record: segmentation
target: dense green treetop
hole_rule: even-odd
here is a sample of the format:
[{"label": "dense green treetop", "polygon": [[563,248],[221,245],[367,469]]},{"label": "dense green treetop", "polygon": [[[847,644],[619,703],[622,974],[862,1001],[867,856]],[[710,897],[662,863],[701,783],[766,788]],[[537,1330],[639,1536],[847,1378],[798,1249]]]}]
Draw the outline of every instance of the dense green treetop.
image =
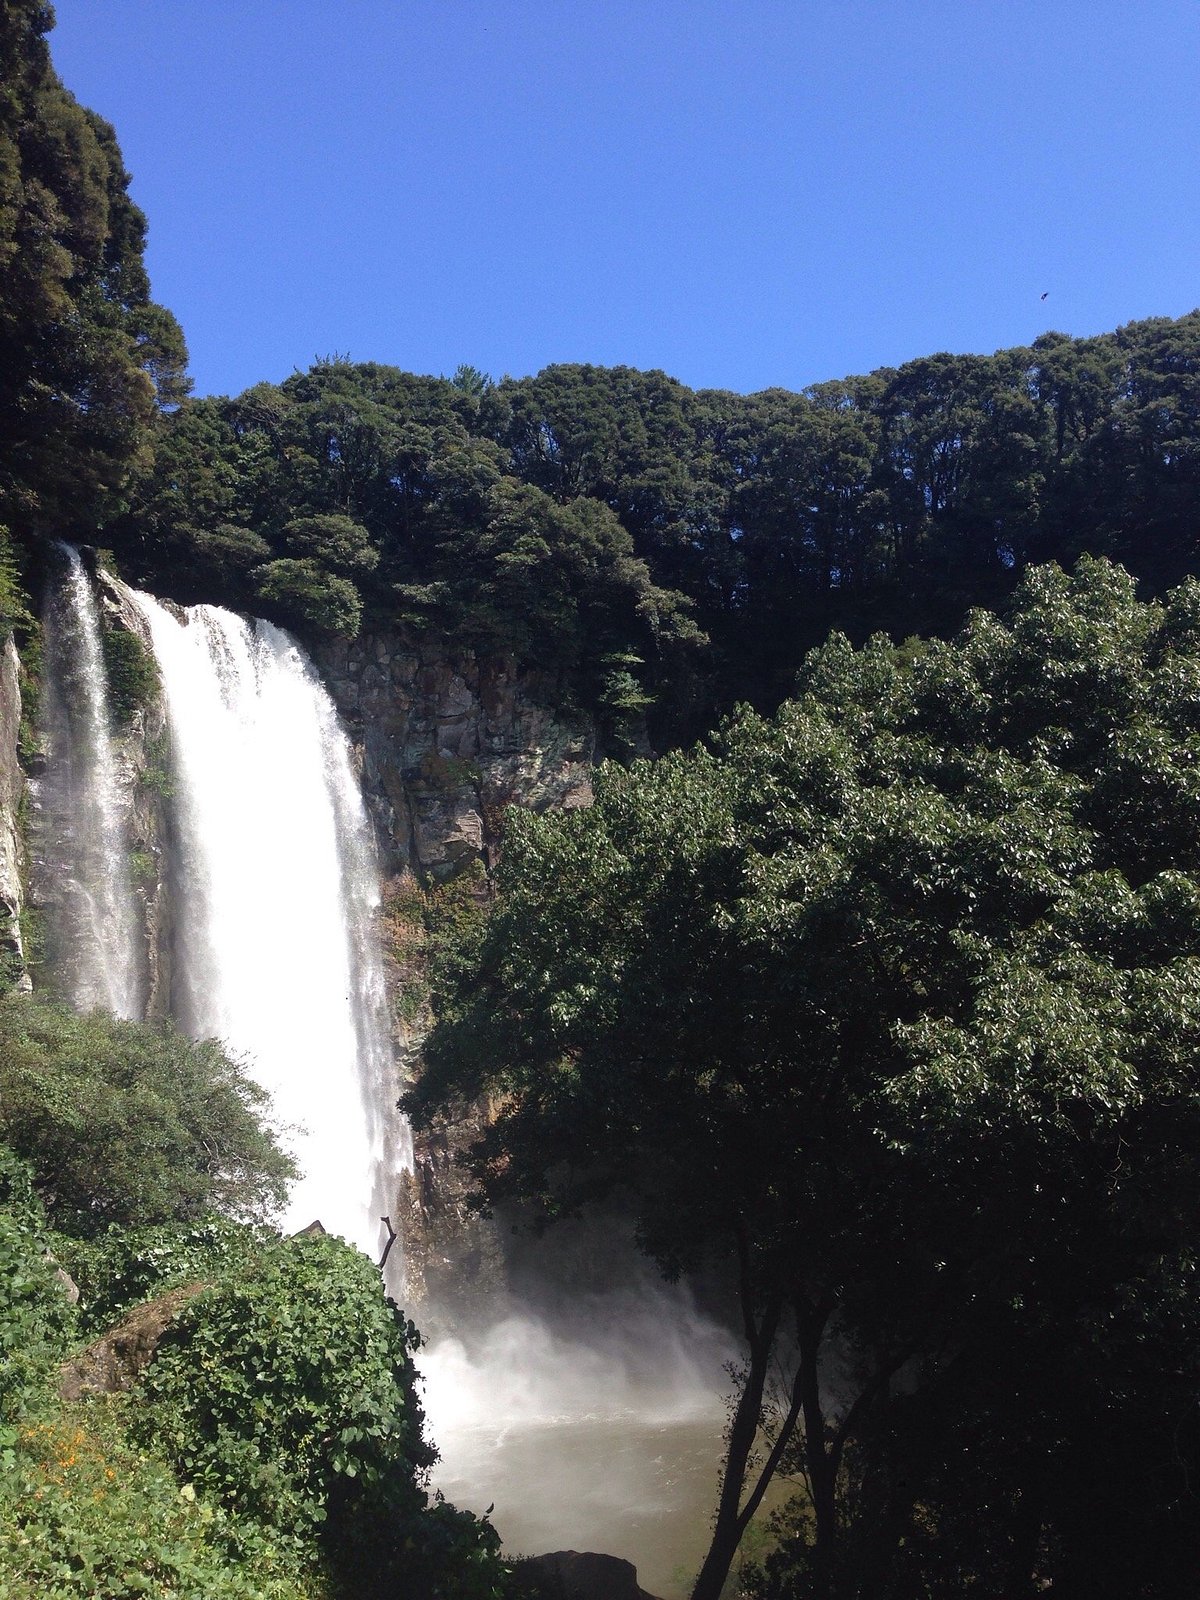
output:
[{"label": "dense green treetop", "polygon": [[[1031,1594],[1045,1575],[1071,1593],[1124,1594],[1175,1564],[1199,1571],[1188,1482],[1198,1441],[1183,1425],[1200,1396],[1191,1277],[1200,1241],[1187,1199],[1200,1177],[1200,587],[1189,582],[1160,606],[1139,603],[1125,573],[1087,561],[1072,576],[1044,567],[1027,576],[1008,621],[979,611],[954,641],[898,649],[878,638],[860,652],[838,637],[810,657],[798,696],[769,721],[746,712],[723,730],[714,748],[601,771],[590,811],[511,818],[494,916],[443,970],[426,1074],[409,1102],[422,1121],[483,1090],[498,1096],[499,1114],[475,1152],[483,1195],[532,1201],[550,1216],[617,1189],[633,1196],[645,1248],[670,1272],[716,1249],[737,1273],[750,1360],[711,1560],[695,1593],[715,1596],[754,1497],[752,1438],[773,1360],[793,1373],[776,1422],[779,1453],[806,1474],[817,1522],[794,1536],[806,1578],[795,1594],[925,1595],[941,1561],[962,1560],[946,1593]],[[950,1470],[973,1433],[987,1445],[977,1471]]]}]

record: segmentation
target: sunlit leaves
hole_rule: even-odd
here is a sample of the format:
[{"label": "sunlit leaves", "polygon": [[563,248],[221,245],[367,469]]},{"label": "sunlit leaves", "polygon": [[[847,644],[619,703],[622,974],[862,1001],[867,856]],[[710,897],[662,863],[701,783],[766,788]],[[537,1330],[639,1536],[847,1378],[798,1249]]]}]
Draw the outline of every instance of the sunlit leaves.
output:
[{"label": "sunlit leaves", "polygon": [[15,994],[0,1000],[0,1137],[28,1161],[54,1227],[87,1238],[111,1225],[193,1218],[210,1209],[237,1216],[262,1216],[278,1205],[293,1167],[260,1122],[267,1098],[238,1062],[226,1056],[215,1041],[190,1041],[172,1027],[119,1021],[99,1011],[83,1018],[41,999]]}]

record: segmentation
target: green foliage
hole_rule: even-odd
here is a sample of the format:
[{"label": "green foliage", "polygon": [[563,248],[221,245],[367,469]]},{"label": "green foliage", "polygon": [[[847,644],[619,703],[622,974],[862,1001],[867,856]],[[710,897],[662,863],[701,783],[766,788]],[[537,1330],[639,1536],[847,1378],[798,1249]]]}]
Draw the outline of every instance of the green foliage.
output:
[{"label": "green foliage", "polygon": [[446,880],[422,885],[408,873],[389,886],[383,897],[381,924],[385,950],[391,965],[391,987],[399,1020],[410,1027],[428,1020],[431,968],[435,962],[452,959],[481,930],[486,921],[490,902],[486,871],[476,858],[467,869]]},{"label": "green foliage", "polygon": [[179,1473],[215,1499],[304,1543],[312,1543],[343,1480],[360,1478],[364,1487],[398,1474],[407,1482],[428,1459],[409,1408],[411,1334],[387,1306],[371,1264],[336,1240],[319,1237],[286,1241],[265,1249],[242,1275],[218,1285],[182,1312],[143,1382],[147,1436],[169,1451]]},{"label": "green foliage", "polygon": [[441,970],[426,1076],[408,1102],[419,1119],[487,1090],[502,1107],[474,1154],[484,1198],[523,1197],[553,1216],[617,1187],[635,1196],[644,1246],[671,1273],[714,1251],[738,1266],[749,1351],[746,1385],[730,1433],[727,1490],[698,1596],[716,1595],[752,1505],[752,1442],[774,1360],[795,1378],[772,1424],[781,1462],[808,1477],[813,1521],[794,1530],[789,1595],[913,1596],[945,1591],[1005,1596],[1012,1571],[1097,1595],[1155,1591],[1153,1574],[1200,1574],[1186,1481],[1199,1463],[1200,1342],[1190,1278],[1200,1242],[1186,1196],[1200,1180],[1200,785],[1200,588],[1189,582],[1160,606],[1140,604],[1125,573],[1086,561],[1070,576],[1048,567],[1027,576],[1008,622],[977,612],[954,643],[900,651],[878,638],[859,652],[837,637],[809,660],[798,697],[769,722],[746,712],[723,730],[716,748],[600,772],[591,810],[512,819],[493,916]]},{"label": "green foliage", "polygon": [[20,922],[7,907],[0,907],[0,994],[7,993],[19,983],[25,972],[25,963],[19,943]]},{"label": "green foliage", "polygon": [[298,1572],[290,1556],[250,1526],[236,1527],[225,1512],[178,1483],[165,1464],[132,1443],[126,1435],[124,1404],[101,1399],[64,1410],[60,1415],[24,1422],[13,1434],[13,1445],[0,1460],[0,1587],[7,1600],[126,1600],[135,1595],[169,1595],[180,1600],[319,1600],[328,1590],[315,1575]]},{"label": "green foliage", "polygon": [[634,670],[644,665],[638,658],[627,653],[617,652],[603,658],[600,664],[602,671],[597,697],[597,712],[606,733],[609,747],[614,755],[625,756],[634,754],[644,715],[653,702]]},{"label": "green foliage", "polygon": [[16,632],[23,641],[36,626],[36,621],[31,612],[24,577],[13,538],[8,528],[0,523],[0,642]]},{"label": "green foliage", "polygon": [[131,882],[135,885],[152,885],[157,879],[157,863],[154,855],[146,851],[134,850],[129,853],[128,861]]},{"label": "green foliage", "polygon": [[11,995],[0,1001],[0,1134],[30,1165],[53,1227],[88,1238],[116,1223],[127,1225],[197,1217],[213,1208],[241,1218],[260,1216],[279,1203],[292,1166],[260,1123],[267,1097],[215,1041],[191,1042],[172,1027],[119,1021],[100,1012],[84,1017],[31,996]]},{"label": "green foliage", "polygon": [[18,916],[25,967],[34,971],[45,959],[47,943],[47,931],[45,914],[38,907],[25,905]]},{"label": "green foliage", "polygon": [[[709,728],[715,711],[743,700],[771,709],[791,690],[804,652],[837,626],[853,638],[953,632],[971,604],[1002,602],[1028,562],[1090,551],[1118,557],[1156,593],[1194,569],[1200,312],[1177,320],[1153,319],[1089,341],[1054,335],[990,357],[939,355],[794,393],[695,393],[661,373],[565,364],[492,385],[467,368],[449,382],[339,359],[231,400],[197,402],[174,418],[121,535],[142,576],[187,599],[219,596],[250,604],[249,561],[221,543],[221,528],[252,529],[278,559],[315,561],[324,577],[338,578],[340,537],[288,533],[325,517],[354,530],[348,550],[379,557],[372,572],[354,568],[368,624],[404,623],[526,658],[563,675],[565,690],[599,715],[612,748],[628,755],[645,709],[660,745]],[[607,662],[624,656],[632,684]],[[312,598],[292,613],[302,628]]]},{"label": "green foliage", "polygon": [[268,1245],[244,1269],[188,1304],[164,1339],[142,1382],[141,1436],[161,1450],[198,1493],[264,1529],[298,1558],[321,1549],[356,1592],[392,1592],[389,1583],[416,1597],[443,1593],[452,1572],[455,1595],[490,1597],[502,1579],[490,1527],[444,1506],[429,1507],[420,1479],[435,1455],[423,1440],[411,1356],[419,1336],[383,1296],[377,1271],[358,1252],[330,1237],[308,1236]]},{"label": "green foliage", "polygon": [[128,198],[128,179],[111,126],[76,103],[52,70],[44,37],[53,20],[50,6],[13,0],[0,19],[0,56],[5,64],[5,86],[0,108],[0,435],[5,440],[6,468],[0,488],[0,516],[12,526],[58,537],[89,533],[104,514],[115,509],[131,468],[143,460],[161,408],[177,404],[186,392],[184,343],[175,319],[151,302],[142,258],[146,220]]},{"label": "green foliage", "polygon": [[490,376],[470,364],[460,364],[456,369],[450,381],[455,389],[468,396],[478,399],[487,393],[494,385]]},{"label": "green foliage", "polygon": [[118,1322],[137,1305],[181,1285],[199,1281],[214,1282],[244,1268],[262,1248],[270,1235],[262,1228],[212,1213],[194,1219],[162,1223],[152,1226],[110,1226],[104,1233],[85,1239],[58,1234],[53,1242],[56,1254],[80,1290],[79,1321],[82,1335],[93,1338]]},{"label": "green foliage", "polygon": [[165,728],[162,733],[144,741],[145,764],[139,775],[141,785],[164,799],[168,799],[174,794],[174,783],[171,773],[170,734]]},{"label": "green foliage", "polygon": [[279,615],[282,621],[301,628],[353,637],[358,632],[361,621],[361,603],[358,592],[350,580],[326,574],[315,560],[278,559],[256,568],[253,574],[257,598],[267,610]]},{"label": "green foliage", "polygon": [[366,528],[348,517],[337,515],[322,515],[295,519],[285,525],[282,534],[287,547],[301,557],[312,557],[332,570],[353,573],[370,571],[378,564],[379,552],[372,545]]},{"label": "green foliage", "polygon": [[152,702],[160,690],[159,674],[153,656],[135,633],[122,627],[108,625],[103,629],[101,640],[110,712],[118,727],[127,725],[136,713]]},{"label": "green foliage", "polygon": [[[20,716],[17,738],[18,757],[26,771],[36,762],[40,749],[39,715],[42,685],[43,655],[43,631],[40,621],[32,618],[20,641],[18,681],[21,699]],[[28,804],[23,795],[21,805]]]},{"label": "green foliage", "polygon": [[[688,389],[661,373],[567,363],[499,384],[465,363],[448,381],[336,355],[278,385],[258,384],[240,396],[184,403],[183,340],[169,315],[151,302],[142,257],[145,232],[111,128],[73,102],[49,67],[44,7],[10,5],[5,21],[6,98],[0,109],[0,428],[9,452],[0,510],[12,528],[72,537],[102,524],[127,573],[174,597],[259,608],[303,632],[352,636],[361,625],[403,625],[537,664],[561,681],[557,692],[595,713],[608,748],[624,758],[641,746],[645,718],[655,745],[682,744],[739,701],[771,710],[791,691],[804,653],[836,626],[853,638],[953,632],[971,605],[1003,602],[1029,562],[1093,552],[1118,558],[1156,594],[1194,570],[1200,315],[1144,321],[1083,341],[1056,334],[990,357],[938,354],[864,376],[748,396]],[[0,626],[19,598],[0,575]]]},{"label": "green foliage", "polygon": [[0,1144],[0,1426],[0,1462],[11,1433],[8,1424],[37,1405],[52,1370],[63,1358],[75,1327],[74,1315],[49,1254],[49,1238],[43,1209],[35,1193],[29,1168],[6,1147]]},{"label": "green foliage", "polygon": [[[362,614],[370,625],[405,623],[479,649],[511,653],[564,679],[564,692],[592,705],[604,695],[610,655],[621,656],[625,672],[650,676],[643,664],[698,637],[684,598],[658,587],[617,516],[596,498],[565,502],[509,470],[502,444],[484,435],[483,409],[494,392],[340,360],[324,363],[276,388],[261,384],[233,401],[202,401],[181,410],[166,433],[131,514],[114,531],[129,571],[182,599],[221,598],[237,606],[262,608],[302,632],[352,634]],[[622,683],[620,716],[632,711],[637,694]],[[243,540],[252,536],[266,549],[249,561]]]},{"label": "green foliage", "polygon": [[406,1593],[416,1600],[500,1600],[505,1573],[491,1526],[424,1493],[423,1474],[434,1453],[423,1441],[411,1357],[419,1337],[383,1295],[377,1271],[358,1253],[329,1237],[288,1240],[214,1216],[147,1229],[111,1228],[97,1239],[54,1238],[82,1290],[82,1334],[92,1336],[146,1297],[199,1278],[213,1285],[178,1316],[139,1387],[130,1395],[63,1406],[54,1399],[50,1381],[76,1330],[76,1319],[48,1254],[44,1213],[27,1168],[0,1146],[0,1589],[6,1596],[123,1597],[136,1593],[277,1600]]}]

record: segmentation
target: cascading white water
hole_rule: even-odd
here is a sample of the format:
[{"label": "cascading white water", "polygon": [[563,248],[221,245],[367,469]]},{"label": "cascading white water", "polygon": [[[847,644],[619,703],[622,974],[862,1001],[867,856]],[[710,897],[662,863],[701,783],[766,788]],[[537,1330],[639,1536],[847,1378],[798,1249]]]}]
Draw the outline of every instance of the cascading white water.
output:
[{"label": "cascading white water", "polygon": [[302,1174],[291,1193],[283,1226],[295,1229],[316,1220],[378,1259],[392,1176],[411,1160],[395,1101],[386,995],[372,925],[380,894],[371,838],[348,747],[329,697],[308,659],[285,631],[209,606],[171,611],[150,596],[129,591],[149,628],[163,683],[173,754],[176,917],[173,1011],[193,1036],[216,1036],[245,1058],[254,1076],[273,1096],[276,1115]]},{"label": "cascading white water", "polygon": [[62,543],[56,547],[66,563],[66,582],[50,594],[44,617],[45,661],[42,714],[47,759],[44,773],[36,785],[34,829],[40,897],[50,913],[54,966],[58,982],[79,1011],[101,1008],[125,1019],[142,1015],[143,968],[138,910],[130,877],[129,788],[122,776],[114,747],[98,609],[92,584],[77,550]]}]

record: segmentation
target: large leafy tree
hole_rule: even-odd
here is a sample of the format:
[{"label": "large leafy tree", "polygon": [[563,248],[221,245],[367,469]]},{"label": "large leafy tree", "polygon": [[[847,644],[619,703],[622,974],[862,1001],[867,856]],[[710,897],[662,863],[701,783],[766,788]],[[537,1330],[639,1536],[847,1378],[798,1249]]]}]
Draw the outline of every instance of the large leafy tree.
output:
[{"label": "large leafy tree", "polygon": [[810,660],[799,697],[770,721],[744,714],[707,750],[602,773],[589,812],[512,819],[496,915],[443,973],[426,1075],[410,1104],[424,1122],[487,1090],[500,1110],[473,1157],[483,1197],[528,1200],[551,1216],[620,1190],[635,1204],[644,1248],[670,1273],[715,1251],[733,1271],[745,1338],[746,1376],[733,1418],[712,1547],[695,1598],[716,1597],[768,1479],[782,1466],[804,1476],[808,1498],[764,1584],[772,1593],[873,1596],[1181,1593],[1200,1575],[1192,1490],[1199,1377],[1190,1271],[1200,1242],[1190,1205],[1200,1148],[1200,586],[1188,584],[1161,606],[1140,604],[1123,572],[1086,562],[1070,577],[1045,567],[1025,581],[1007,623],[979,612],[954,642],[900,651],[879,639],[860,652],[836,638]]}]

